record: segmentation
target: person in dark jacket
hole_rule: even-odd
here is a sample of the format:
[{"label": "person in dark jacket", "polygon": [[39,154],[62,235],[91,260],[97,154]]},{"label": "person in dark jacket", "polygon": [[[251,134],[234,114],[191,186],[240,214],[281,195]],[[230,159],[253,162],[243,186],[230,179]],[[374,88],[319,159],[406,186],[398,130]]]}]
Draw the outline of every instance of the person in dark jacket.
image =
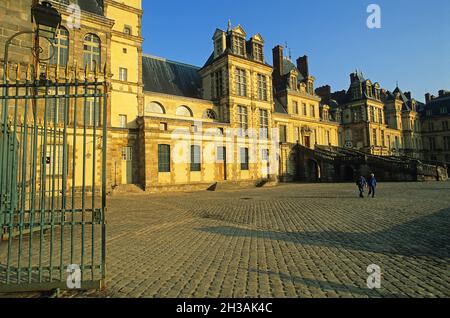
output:
[{"label": "person in dark jacket", "polygon": [[377,182],[375,178],[375,175],[372,173],[369,178],[367,184],[368,182],[369,191],[368,196],[372,195],[372,199],[373,198],[375,197],[375,193],[377,185]]},{"label": "person in dark jacket", "polygon": [[359,191],[359,196],[360,198],[364,198],[364,189],[367,185],[367,183],[366,179],[362,176],[360,176],[357,181],[356,183],[358,187]]}]

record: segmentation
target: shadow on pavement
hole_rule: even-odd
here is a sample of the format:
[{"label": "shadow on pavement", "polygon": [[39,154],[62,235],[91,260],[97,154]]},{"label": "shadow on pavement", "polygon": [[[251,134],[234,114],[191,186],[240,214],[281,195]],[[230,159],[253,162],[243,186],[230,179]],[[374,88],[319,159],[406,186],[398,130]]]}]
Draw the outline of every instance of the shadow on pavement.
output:
[{"label": "shadow on pavement", "polygon": [[[366,233],[340,232],[327,231],[319,232],[283,232],[260,229],[249,229],[232,226],[204,227],[197,230],[227,236],[256,237],[277,240],[300,244],[333,247],[339,247],[356,250],[361,250],[376,253],[383,253],[416,257],[421,256],[429,257],[446,258],[450,258],[450,209],[444,209],[433,214],[416,219],[381,231]],[[367,222],[372,221],[368,218]]]}]

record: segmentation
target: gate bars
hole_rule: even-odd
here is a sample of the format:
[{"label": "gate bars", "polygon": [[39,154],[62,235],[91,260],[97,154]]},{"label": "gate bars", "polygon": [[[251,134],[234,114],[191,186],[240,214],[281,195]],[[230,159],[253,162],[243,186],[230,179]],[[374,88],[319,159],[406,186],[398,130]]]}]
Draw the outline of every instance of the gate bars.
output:
[{"label": "gate bars", "polygon": [[[35,71],[29,65],[24,75],[19,64],[15,68],[15,78],[10,80],[8,65],[1,85],[0,139],[0,292],[53,290],[57,288],[80,287],[76,282],[81,282],[81,289],[101,288],[105,279],[105,217],[106,195],[107,96],[106,69],[100,75],[97,67],[79,72],[77,65],[71,69],[67,66],[64,71],[58,66],[46,66],[42,74],[39,65]],[[32,72],[39,75],[39,79],[32,79]],[[74,284],[67,284],[68,279]]]}]

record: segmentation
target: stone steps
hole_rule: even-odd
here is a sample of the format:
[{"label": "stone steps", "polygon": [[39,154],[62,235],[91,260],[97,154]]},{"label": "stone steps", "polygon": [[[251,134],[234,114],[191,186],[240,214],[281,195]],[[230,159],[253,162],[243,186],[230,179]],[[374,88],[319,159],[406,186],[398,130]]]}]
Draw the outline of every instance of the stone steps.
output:
[{"label": "stone steps", "polygon": [[113,189],[112,195],[125,194],[141,194],[145,193],[143,189],[138,185],[130,184],[128,184],[124,185],[119,185]]}]

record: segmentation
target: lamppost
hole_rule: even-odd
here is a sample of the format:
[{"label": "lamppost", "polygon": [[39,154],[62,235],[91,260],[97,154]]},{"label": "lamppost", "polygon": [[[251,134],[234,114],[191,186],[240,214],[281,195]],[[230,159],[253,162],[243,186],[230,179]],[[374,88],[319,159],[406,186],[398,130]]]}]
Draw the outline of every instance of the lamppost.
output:
[{"label": "lamppost", "polygon": [[[26,34],[35,34],[35,43],[41,37],[45,38],[49,43],[51,47],[53,48],[52,40],[55,39],[62,20],[61,15],[49,2],[45,1],[41,2],[35,1],[31,8],[31,13],[34,30],[28,30],[17,32],[6,40],[4,54],[4,80],[6,81],[9,53],[9,46],[16,37]],[[44,50],[36,43],[37,45],[31,48],[33,56],[35,57],[38,64],[40,60],[39,56]],[[52,48],[52,54],[47,60],[50,59],[55,52]]]}]

